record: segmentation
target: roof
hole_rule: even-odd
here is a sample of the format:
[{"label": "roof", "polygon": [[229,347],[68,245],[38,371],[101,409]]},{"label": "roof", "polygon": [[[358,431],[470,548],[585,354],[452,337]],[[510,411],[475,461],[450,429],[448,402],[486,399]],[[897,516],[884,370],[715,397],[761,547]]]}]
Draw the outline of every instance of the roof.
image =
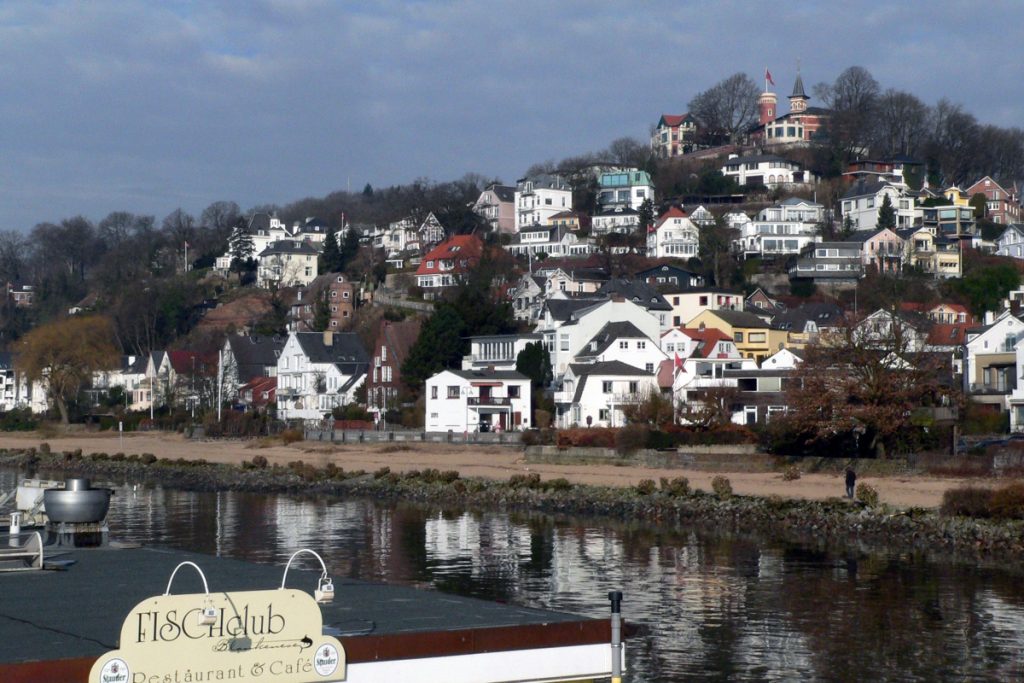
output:
[{"label": "roof", "polygon": [[932,326],[927,335],[926,344],[932,346],[961,346],[966,343],[967,330],[971,328],[971,323],[963,323],[945,324],[937,323]]},{"label": "roof", "polygon": [[778,201],[778,206],[791,206],[803,204],[814,207],[822,207],[823,205],[814,201],[797,197],[789,197],[779,202]]},{"label": "roof", "polygon": [[702,330],[697,328],[681,328],[681,331],[695,341],[697,345],[691,357],[704,358],[708,358],[719,342],[724,341],[733,342],[732,338],[724,332],[716,328],[706,328]]},{"label": "roof", "polygon": [[546,189],[567,191],[571,191],[571,186],[562,176],[553,174],[540,174],[540,175],[525,177],[517,181],[517,191],[521,191],[523,185],[528,182],[532,182],[534,189]]},{"label": "roof", "polygon": [[[483,246],[481,240],[473,234],[468,235],[455,235],[442,242],[424,256],[417,270],[417,275],[426,275],[441,272],[440,260],[452,260],[456,261],[454,269],[456,272],[462,270],[461,261],[475,261],[480,258]],[[431,261],[434,265],[428,266]]]},{"label": "roof", "polygon": [[[348,374],[360,371],[358,366],[368,364],[368,355],[357,333],[349,332],[336,332],[332,333],[318,332],[297,332],[293,334],[310,363],[325,364],[329,363],[337,365]],[[331,343],[329,347],[325,342],[325,338],[331,338]]]},{"label": "roof", "polygon": [[591,364],[579,363],[570,364],[574,374],[578,377],[589,376],[636,376],[651,377],[653,373],[641,369],[620,361],[606,361]]},{"label": "roof", "polygon": [[187,350],[167,351],[171,366],[178,375],[203,374],[208,374],[217,370],[217,353],[203,353]]},{"label": "roof", "polygon": [[581,352],[581,356],[599,355],[613,345],[616,340],[624,338],[639,339],[649,339],[646,335],[630,322],[626,321],[614,322],[606,323],[590,341],[584,349],[589,349],[589,344],[593,343],[597,343],[597,348],[591,351]]},{"label": "roof", "polygon": [[768,155],[749,155],[730,158],[725,161],[725,165],[733,165],[749,163],[757,163],[777,161],[799,165],[798,163],[777,155]]},{"label": "roof", "polygon": [[612,278],[602,285],[598,293],[609,297],[617,295],[630,300],[649,310],[672,310],[672,307],[658,291],[643,280],[623,278]]},{"label": "roof", "polygon": [[721,309],[719,310],[711,310],[707,312],[716,316],[728,324],[733,327],[752,328],[769,328],[769,325],[759,317],[753,314],[742,311],[737,311]]},{"label": "roof", "polygon": [[485,192],[490,191],[494,193],[501,202],[514,202],[515,187],[495,183],[485,188]]},{"label": "roof", "polygon": [[863,243],[871,239],[880,233],[889,229],[885,228],[879,229],[859,230],[855,231],[845,238],[844,242],[853,243]]},{"label": "roof", "polygon": [[287,254],[317,256],[320,252],[306,241],[290,240],[278,240],[269,244],[259,255],[261,258],[267,256],[275,254]]},{"label": "roof", "polygon": [[691,117],[690,113],[685,113],[680,115],[662,114],[659,120],[658,125],[664,124],[670,127],[676,127]]},{"label": "roof", "polygon": [[656,220],[656,227],[660,227],[665,222],[670,219],[683,218],[688,218],[688,214],[680,207],[673,205]]},{"label": "roof", "polygon": [[813,322],[819,327],[829,327],[838,325],[844,318],[844,310],[834,303],[826,302],[808,302],[775,316],[772,320],[772,324],[775,328],[801,332],[805,329],[808,322]]},{"label": "roof", "polygon": [[805,91],[803,82],[802,77],[798,71],[792,94],[791,93],[790,98],[796,98],[809,99]]},{"label": "roof", "polygon": [[[17,616],[0,622],[0,668],[16,663],[37,662],[81,666],[86,673],[96,658],[116,648],[125,616],[141,601],[163,593],[169,576],[178,564],[186,560],[200,566],[211,587],[234,592],[276,589],[281,583],[281,567],[164,548],[137,547],[69,548],[60,549],[73,564],[65,571],[33,571],[5,574],[4,612]],[[472,649],[447,648],[439,643],[475,641],[479,633],[484,642],[497,643],[502,632],[480,633],[485,629],[512,627],[544,629],[587,623],[609,622],[569,614],[396,585],[348,579],[336,566],[330,573],[337,593],[345,598],[317,606],[325,623],[350,632],[342,635],[350,661],[397,658],[398,645],[411,635],[436,645],[423,650],[430,656],[472,653]],[[316,585],[321,569],[311,570],[297,564],[289,569],[290,586],[303,590]],[[202,592],[202,585],[195,573],[182,572],[176,577],[175,592]],[[86,680],[63,669],[61,674],[26,676],[20,680]],[[603,628],[596,642],[607,641],[607,626]],[[581,633],[576,642],[587,640]]]},{"label": "roof", "polygon": [[578,311],[589,308],[606,300],[606,297],[583,297],[579,298],[555,299],[549,299],[545,302],[544,306],[553,319],[563,321],[567,321],[571,319],[573,314]]},{"label": "roof", "polygon": [[528,376],[513,370],[483,370],[479,369],[473,370],[448,369],[447,371],[469,381],[476,380],[529,380]]},{"label": "roof", "polygon": [[240,382],[247,382],[255,377],[263,375],[263,369],[275,365],[286,340],[282,337],[253,335],[249,336],[235,335],[226,338],[233,356]]},{"label": "roof", "polygon": [[421,319],[417,318],[395,322],[386,320],[381,321],[376,342],[377,346],[386,345],[400,367],[418,338],[422,323]]},{"label": "roof", "polygon": [[878,195],[876,194],[885,187],[892,187],[891,183],[884,181],[870,180],[866,178],[861,178],[850,186],[850,188],[842,195],[841,199],[848,199],[857,197]]}]

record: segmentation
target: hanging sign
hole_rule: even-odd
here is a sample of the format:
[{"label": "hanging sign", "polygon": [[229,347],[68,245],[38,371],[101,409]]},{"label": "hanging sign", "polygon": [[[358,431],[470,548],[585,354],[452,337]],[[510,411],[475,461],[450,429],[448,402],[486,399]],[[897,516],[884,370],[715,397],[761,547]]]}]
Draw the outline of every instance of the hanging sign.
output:
[{"label": "hanging sign", "polygon": [[118,649],[100,657],[92,666],[89,683],[205,683],[213,681],[258,681],[272,683],[314,683],[346,680],[345,650],[337,639],[322,634],[322,616],[319,606],[309,594],[299,590],[283,589],[231,593],[164,595],[144,600],[133,608],[123,623]]}]

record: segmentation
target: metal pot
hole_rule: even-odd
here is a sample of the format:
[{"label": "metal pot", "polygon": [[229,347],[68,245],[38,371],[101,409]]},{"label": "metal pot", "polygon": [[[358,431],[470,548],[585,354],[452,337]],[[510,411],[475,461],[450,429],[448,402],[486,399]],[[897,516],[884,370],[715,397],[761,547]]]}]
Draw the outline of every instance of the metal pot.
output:
[{"label": "metal pot", "polygon": [[47,516],[51,522],[78,523],[98,523],[104,520],[109,509],[112,490],[104,488],[91,488],[89,479],[74,478],[65,480],[65,489],[52,488],[44,490],[44,504]]}]

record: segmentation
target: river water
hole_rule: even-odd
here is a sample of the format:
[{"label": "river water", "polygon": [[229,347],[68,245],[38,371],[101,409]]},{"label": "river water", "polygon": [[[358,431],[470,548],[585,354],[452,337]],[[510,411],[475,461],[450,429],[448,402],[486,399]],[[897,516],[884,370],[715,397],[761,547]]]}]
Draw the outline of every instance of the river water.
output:
[{"label": "river water", "polygon": [[[322,553],[333,575],[397,583],[598,617],[608,616],[607,591],[624,591],[623,617],[645,628],[628,646],[629,681],[1024,681],[1024,571],[1018,567],[987,567],[955,563],[897,550],[882,552],[789,543],[704,529],[655,528],[600,519],[466,511],[358,500],[332,500],[240,493],[198,493],[127,485],[114,497],[108,521],[114,538],[282,565],[297,548],[310,547]],[[0,492],[13,487],[16,472],[0,470]]]}]

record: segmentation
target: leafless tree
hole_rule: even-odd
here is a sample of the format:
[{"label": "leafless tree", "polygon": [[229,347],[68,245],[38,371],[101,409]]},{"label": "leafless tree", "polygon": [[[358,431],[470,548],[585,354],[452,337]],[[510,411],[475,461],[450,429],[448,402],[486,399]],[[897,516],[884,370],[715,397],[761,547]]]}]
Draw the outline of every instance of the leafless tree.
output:
[{"label": "leafless tree", "polygon": [[827,127],[833,146],[847,156],[865,150],[869,145],[880,88],[878,82],[864,67],[852,66],[843,71],[832,84],[822,83],[814,86],[814,93],[832,111]]},{"label": "leafless tree", "polygon": [[888,89],[877,99],[874,140],[874,145],[881,154],[899,154],[915,156],[921,152],[927,139],[929,110],[928,106],[915,96],[903,91]]},{"label": "leafless tree", "polygon": [[736,73],[696,96],[689,102],[689,111],[705,130],[722,131],[733,141],[757,121],[758,113],[758,102],[760,91],[752,79],[744,73]]}]

